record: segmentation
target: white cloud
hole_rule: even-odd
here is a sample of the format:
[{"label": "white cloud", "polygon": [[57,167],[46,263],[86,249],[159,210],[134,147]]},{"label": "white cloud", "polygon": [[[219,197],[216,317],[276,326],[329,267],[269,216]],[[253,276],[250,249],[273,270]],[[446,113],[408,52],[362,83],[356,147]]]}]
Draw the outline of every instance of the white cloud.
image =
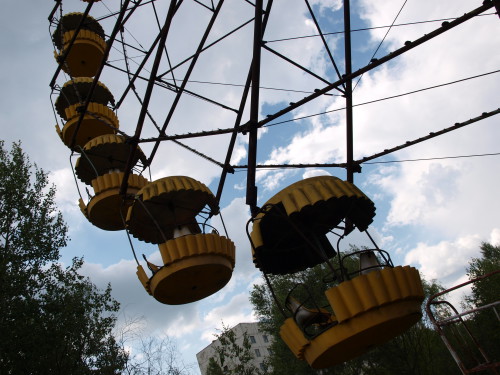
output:
[{"label": "white cloud", "polygon": [[49,181],[56,186],[56,204],[60,211],[64,213],[65,217],[69,215],[74,215],[80,211],[76,203],[78,199],[77,188],[76,190],[73,174],[70,168],[52,170],[49,174]]},{"label": "white cloud", "polygon": [[327,175],[325,176],[331,175],[328,171],[321,169],[309,169],[311,170],[306,170],[303,175],[303,179],[305,179],[318,176],[322,176]]},{"label": "white cloud", "polygon": [[490,238],[488,242],[493,245],[496,246],[500,245],[500,229],[495,227],[491,233]]},{"label": "white cloud", "polygon": [[215,308],[208,312],[203,318],[203,324],[206,328],[201,337],[208,342],[210,342],[214,339],[214,335],[217,329],[221,329],[223,324],[226,326],[232,327],[241,322],[250,322],[257,321],[252,311],[252,307],[249,301],[248,293],[244,292],[236,295],[227,303],[221,306]]},{"label": "white cloud", "polygon": [[[235,243],[236,249],[236,263],[233,277],[234,281],[229,282],[232,286],[235,281],[246,283],[257,271],[253,264],[251,248],[246,231],[246,225],[251,216],[248,207],[245,202],[245,198],[234,198],[229,205],[221,209],[221,214],[230,239]],[[219,216],[212,218],[212,225],[217,228],[220,234],[224,235],[225,231]]]},{"label": "white cloud", "polygon": [[111,284],[113,297],[119,301],[121,305],[121,309],[126,312],[126,316],[144,316],[147,321],[147,325],[150,332],[163,329],[172,330],[179,329],[180,325],[175,325],[179,320],[188,321],[195,318],[197,314],[197,307],[195,303],[181,306],[182,307],[165,305],[158,302],[146,292],[136,275],[136,269],[137,265],[134,261],[121,259],[118,263],[105,268],[101,264],[85,263],[82,269],[83,274],[89,276],[94,283],[103,290],[109,282]]},{"label": "white cloud", "polygon": [[481,241],[480,237],[476,235],[470,235],[468,236],[459,238],[454,241],[442,241],[435,245],[428,245],[424,243],[419,243],[417,247],[407,253],[405,260],[406,264],[418,265],[425,278],[429,280],[437,279],[447,286],[451,286],[462,280],[465,272],[464,268],[468,260],[479,255],[479,249]]}]

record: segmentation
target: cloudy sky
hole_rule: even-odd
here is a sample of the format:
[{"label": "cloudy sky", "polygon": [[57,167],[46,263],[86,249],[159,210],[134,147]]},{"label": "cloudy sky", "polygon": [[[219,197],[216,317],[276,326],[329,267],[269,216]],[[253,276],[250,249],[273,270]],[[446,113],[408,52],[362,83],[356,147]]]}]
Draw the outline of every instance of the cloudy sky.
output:
[{"label": "cloudy sky", "polygon": [[[146,294],[135,276],[135,265],[125,232],[105,232],[89,224],[77,208],[78,193],[71,170],[69,149],[61,143],[54,129],[57,119],[52,110],[49,83],[56,68],[47,17],[55,2],[5,0],[0,16],[1,70],[1,137],[8,144],[19,139],[32,160],[50,173],[58,189],[58,204],[70,226],[71,244],[62,252],[65,263],[75,256],[85,256],[84,272],[102,287],[111,281],[115,296],[122,304],[121,321],[143,317],[147,333],[166,334],[176,339],[186,362],[195,362],[194,354],[211,342],[217,327],[254,319],[247,295],[253,283],[260,282],[260,275],[252,263],[244,226],[250,215],[245,203],[245,172],[228,175],[220,205],[229,236],[237,246],[237,262],[232,279],[224,289],[203,301],[182,306],[161,305]],[[419,268],[426,277],[450,286],[463,280],[468,259],[477,255],[481,241],[500,243],[500,201],[496,196],[500,180],[498,170],[499,156],[453,157],[499,153],[499,116],[495,116],[363,165],[362,173],[355,175],[355,183],[376,203],[377,215],[371,230],[380,246],[390,252],[396,264],[410,264]],[[354,92],[354,158],[359,159],[499,108],[500,22],[491,10],[363,75]],[[345,162],[345,100],[333,91],[278,119],[259,133],[258,164],[334,163]],[[352,29],[370,29],[353,32],[353,70],[366,65],[384,39],[375,57],[382,56],[439,27],[442,21],[420,23],[457,17],[481,5],[482,1],[432,0],[352,1]],[[250,64],[252,45],[251,23],[202,54],[186,88],[237,109]],[[264,39],[269,47],[302,64],[330,82],[337,80],[319,37],[296,38],[317,34],[304,2],[297,0],[275,0]],[[262,55],[260,119],[325,86],[323,82],[308,75],[265,50]],[[151,167],[152,179],[182,174],[201,180],[215,192],[219,183],[220,167],[170,142],[162,142]],[[195,2],[186,0],[178,11],[166,42],[173,66],[193,54],[208,23],[210,12]],[[175,134],[233,127],[235,113],[190,96],[181,99],[166,133]],[[134,71],[142,56],[134,47],[148,49],[158,30],[154,10],[150,4],[139,9],[130,20],[124,33],[129,66]],[[340,70],[344,72],[343,55],[343,29],[342,1],[310,0],[318,18]],[[261,170],[257,175],[259,205],[285,186],[304,178],[327,173],[345,179],[344,169]],[[243,0],[230,0],[225,3],[206,43],[211,43],[253,17],[253,7]],[[182,141],[215,159],[223,162],[230,137],[226,135]],[[135,130],[140,107],[134,95],[130,93],[117,111],[121,129],[131,135]],[[173,93],[161,88],[154,89],[149,110],[161,127],[173,100]],[[107,66],[100,79],[119,99],[128,81],[126,74]],[[90,14],[97,18],[117,10],[118,2],[105,0],[95,4]],[[239,135],[231,162],[246,165],[246,138]],[[134,242],[137,251],[159,262],[157,246]],[[109,58],[110,64],[123,69],[125,65],[123,50],[117,43]],[[85,3],[75,0],[63,0],[63,13],[85,10]],[[367,243],[363,234],[355,233],[344,240],[343,248]],[[155,4],[159,20],[163,23],[169,1],[157,0]],[[189,64],[183,65],[165,80],[182,79]],[[100,22],[109,36],[116,18],[110,16]],[[156,135],[152,122],[147,120],[142,137]],[[137,82],[138,93],[144,93],[145,82]],[[68,78],[61,74],[56,82],[61,86]],[[140,146],[149,154],[152,143]],[[212,224],[221,229],[220,220],[214,218]],[[159,71],[168,70],[165,58]],[[148,77],[149,62],[143,75]],[[246,110],[243,122],[249,120]]]}]

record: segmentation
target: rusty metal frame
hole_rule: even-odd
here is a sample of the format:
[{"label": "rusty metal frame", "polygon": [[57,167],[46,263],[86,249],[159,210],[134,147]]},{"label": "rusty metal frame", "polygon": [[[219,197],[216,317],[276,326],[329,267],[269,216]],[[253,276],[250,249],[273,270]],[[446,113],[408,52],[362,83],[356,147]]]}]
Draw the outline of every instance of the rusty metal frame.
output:
[{"label": "rusty metal frame", "polygon": [[[259,128],[264,127],[272,121],[313,100],[334,90],[341,90],[346,100],[346,161],[341,163],[277,165],[276,168],[305,168],[313,166],[338,167],[346,169],[347,180],[353,182],[355,172],[360,172],[362,163],[442,134],[443,130],[359,160],[353,160],[352,80],[357,77],[397,57],[491,8],[499,9],[500,0],[485,0],[483,5],[450,22],[444,23],[434,31],[410,42],[406,42],[404,46],[378,59],[374,59],[367,65],[355,71],[351,67],[350,13],[349,0],[344,0],[345,72],[337,81],[328,84],[300,100],[287,106],[263,119],[258,119],[260,68],[259,63],[261,50],[267,50],[263,36],[271,8],[272,0],[268,0],[266,9],[262,9],[265,2],[260,0],[254,3],[249,2],[255,9],[254,17],[211,44],[204,46],[204,40],[211,29],[209,25],[196,53],[184,62],[191,60],[190,71],[200,53],[251,22],[254,21],[254,41],[252,65],[245,84],[239,108],[230,108],[211,99],[211,103],[236,113],[234,128],[173,135],[167,135],[166,130],[175,107],[175,102],[156,138],[141,138],[141,130],[153,86],[158,85],[177,93],[176,102],[183,93],[191,95],[203,100],[209,99],[187,90],[185,86],[189,76],[185,77],[180,86],[164,81],[160,78],[175,67],[161,74],[151,74],[149,78],[140,76],[140,72],[156,48],[158,61],[161,56],[159,52],[165,45],[164,35],[169,29],[161,30],[144,57],[114,109],[118,108],[137,79],[148,79],[149,86],[144,98],[141,111],[134,135],[126,136],[131,147],[132,157],[138,144],[151,142],[155,144],[145,167],[150,165],[161,141],[170,140],[177,141],[184,138],[202,137],[219,134],[231,134],[231,139],[228,145],[228,151],[224,162],[216,162],[222,169],[216,199],[220,201],[227,173],[233,173],[236,168],[247,168],[247,203],[253,212],[258,211],[257,190],[255,179],[256,170],[267,166],[257,165],[257,133]],[[129,10],[127,0],[109,40],[101,68],[94,78],[93,87],[96,83],[104,66],[115,67],[105,60],[117,33],[124,25],[138,6],[142,5],[142,0],[133,2],[134,6]],[[246,166],[232,166],[230,161],[236,138],[239,133],[248,134],[249,139],[248,162]],[[85,101],[74,135],[77,134],[93,90],[92,89]],[[250,117],[248,122],[241,123],[244,107],[250,97]],[[483,115],[470,121],[477,121],[498,113],[498,110]],[[170,0],[173,7],[177,8],[184,0]],[[224,0],[220,0],[217,9],[213,9],[212,22]],[[122,194],[126,189],[128,179],[124,178],[121,189]],[[52,11],[52,17],[61,1],[56,0],[56,5]],[[127,177],[132,167],[128,162],[126,170]],[[445,131],[454,130],[458,127],[450,127]],[[144,0],[144,5],[151,2]],[[318,32],[322,34],[318,24]]]},{"label": "rusty metal frame", "polygon": [[[500,274],[500,269],[473,279],[432,295],[428,300],[425,307],[426,312],[435,329],[442,339],[447,348],[463,374],[469,374],[476,373],[481,371],[490,370],[492,374],[500,374],[500,362],[493,362],[485,351],[478,340],[473,334],[465,318],[465,317],[486,309],[493,308],[497,315],[495,306],[500,306],[500,299],[492,303],[469,309],[461,313],[449,302],[443,299],[437,298],[463,287],[491,277]],[[456,349],[445,334],[444,327],[453,325],[454,324],[459,324],[464,328],[466,333],[475,345],[482,357],[483,362],[478,364],[472,368],[468,368],[460,357]],[[435,315],[432,308],[441,305],[445,305],[453,311],[454,315],[441,319]]]}]

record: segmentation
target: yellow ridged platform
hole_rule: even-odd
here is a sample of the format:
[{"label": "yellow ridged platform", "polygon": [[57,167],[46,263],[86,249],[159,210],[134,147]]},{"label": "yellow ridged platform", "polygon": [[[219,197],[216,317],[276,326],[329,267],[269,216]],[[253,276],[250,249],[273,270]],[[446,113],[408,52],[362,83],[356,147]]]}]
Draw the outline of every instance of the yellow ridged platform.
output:
[{"label": "yellow ridged platform", "polygon": [[[199,233],[200,229],[196,223],[196,216],[207,204],[214,214],[218,212],[218,206],[215,197],[203,183],[186,176],[172,176],[151,182],[138,192],[136,198],[144,203],[135,202],[128,212],[127,217],[127,227],[132,235],[142,241],[159,244],[173,238],[174,229],[179,226],[188,226],[192,233]],[[157,230],[157,225],[159,225],[165,237]]]},{"label": "yellow ridged platform", "polygon": [[235,262],[235,247],[233,242],[225,237],[214,233],[206,234],[186,235],[166,242],[159,246],[164,265],[149,279],[143,269],[138,269],[138,276],[146,291],[161,303],[175,305],[188,303],[200,300],[218,291],[228,283],[231,277]]},{"label": "yellow ridged platform", "polygon": [[304,353],[310,342],[304,335],[303,333],[296,323],[293,318],[287,318],[283,324],[280,329],[280,336],[287,345],[294,355],[299,359],[304,360]]},{"label": "yellow ridged platform", "polygon": [[[72,77],[94,77],[103,62],[104,53],[106,48],[106,42],[95,32],[88,30],[80,30],[61,68]],[[59,63],[69,46],[75,32],[74,30],[63,33],[63,48],[58,52],[54,52],[55,59]]]},{"label": "yellow ridged platform", "polygon": [[[85,154],[78,158],[75,167],[75,172],[78,178],[83,182],[91,185],[91,181],[97,177],[106,173],[111,170],[117,169],[123,171],[126,165],[130,151],[130,145],[126,143],[125,137],[120,135],[106,134],[92,139],[86,143],[83,149]],[[135,165],[140,160],[145,161],[145,156],[141,149],[138,147],[134,159],[131,164]]]},{"label": "yellow ridged platform", "polygon": [[365,230],[372,221],[375,214],[375,207],[372,201],[358,189],[355,185],[332,176],[318,176],[297,182],[285,188],[265,203],[263,207],[272,204],[272,208],[258,214],[254,219],[251,237],[253,248],[253,256],[256,267],[266,273],[283,274],[291,273],[306,269],[324,261],[322,257],[316,255],[311,245],[320,242],[328,258],[336,253],[326,238],[325,234],[339,224],[343,219],[348,218],[361,231]]},{"label": "yellow ridged platform", "polygon": [[312,368],[326,368],[342,363],[360,355],[375,346],[380,345],[402,333],[421,319],[421,304],[424,298],[423,289],[418,271],[414,267],[405,266],[385,269],[356,277],[352,280],[344,282],[327,290],[325,294],[337,319],[338,323],[310,340],[304,336],[294,321],[290,317],[281,328],[280,335],[298,359],[305,359]]},{"label": "yellow ridged platform", "polygon": [[[78,104],[82,105],[84,104],[89,93],[93,82],[93,78],[83,77],[78,77],[66,82],[61,89],[60,93],[55,102],[55,107],[57,112],[63,120],[68,120],[66,109],[71,106]],[[110,103],[114,105],[114,97],[108,88],[102,83],[102,82],[98,82],[92,94],[91,102],[101,104],[107,107]]]},{"label": "yellow ridged platform", "polygon": [[75,104],[65,109],[68,120],[61,131],[57,125],[56,129],[65,145],[80,153],[80,147],[84,147],[91,140],[102,135],[114,135],[119,127],[119,122],[115,113],[105,105],[91,102],[89,105],[78,130],[73,147],[70,146],[81,114],[76,111],[80,104]]},{"label": "yellow ridged platform", "polygon": [[85,20],[81,23],[82,18],[84,14],[80,12],[71,12],[73,13],[68,13],[62,16],[58,23],[57,27],[52,35],[52,39],[57,49],[60,50],[64,47],[64,34],[69,31],[73,31],[77,29],[81,22],[80,30],[86,30],[91,31],[96,34],[102,39],[106,36],[102,27],[94,18],[89,15],[86,16]]},{"label": "yellow ridged platform", "polygon": [[[101,229],[111,231],[125,229],[121,215],[125,216],[128,208],[132,201],[132,199],[124,201],[122,196],[119,194],[122,181],[124,177],[124,173],[109,173],[92,180],[92,184],[95,194],[86,207],[82,201],[80,201],[80,208],[90,222]],[[149,182],[143,177],[138,175],[130,174],[128,180],[128,184],[127,195],[134,195]]]}]

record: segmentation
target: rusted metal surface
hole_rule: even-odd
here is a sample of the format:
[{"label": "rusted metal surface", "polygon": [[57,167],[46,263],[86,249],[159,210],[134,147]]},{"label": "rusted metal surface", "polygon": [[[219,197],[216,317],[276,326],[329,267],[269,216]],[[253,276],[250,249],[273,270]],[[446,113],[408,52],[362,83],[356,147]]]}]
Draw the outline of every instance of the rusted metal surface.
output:
[{"label": "rusted metal surface", "polygon": [[[498,319],[499,315],[496,306],[500,305],[500,299],[494,302],[472,308],[460,313],[451,303],[443,299],[438,298],[466,286],[489,278],[500,273],[500,269],[460,284],[435,294],[430,297],[426,304],[426,312],[435,329],[438,333],[463,374],[470,374],[487,371],[492,374],[500,374],[500,362],[491,360],[489,356],[481,345],[478,339],[474,335],[467,321],[466,317],[484,310],[492,309]],[[475,358],[477,363],[472,367],[466,365],[458,352],[458,348],[452,344],[444,329],[454,325],[458,325],[464,329],[466,336],[464,340],[470,340],[476,347],[481,358]],[[436,308],[440,306],[446,306],[454,313],[450,316],[442,318],[438,317],[432,307]]]}]

